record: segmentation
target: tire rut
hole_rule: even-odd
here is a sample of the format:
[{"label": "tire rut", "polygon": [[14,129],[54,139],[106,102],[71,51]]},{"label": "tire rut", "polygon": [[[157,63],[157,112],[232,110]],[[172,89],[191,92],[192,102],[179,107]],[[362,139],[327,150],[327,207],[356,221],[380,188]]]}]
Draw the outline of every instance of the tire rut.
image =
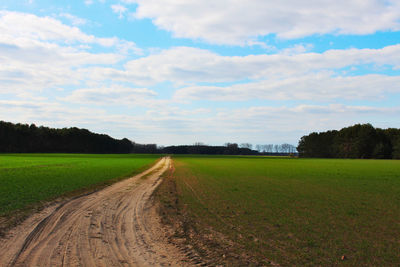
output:
[{"label": "tire rut", "polygon": [[0,240],[0,266],[172,266],[187,266],[196,265],[193,261],[182,253],[180,248],[168,243],[168,234],[161,222],[152,202],[152,194],[161,181],[161,176],[171,165],[171,159],[167,157],[162,159],[150,169],[140,174],[112,185],[102,190],[75,198],[55,208],[47,214],[43,214],[41,220],[28,220]]}]

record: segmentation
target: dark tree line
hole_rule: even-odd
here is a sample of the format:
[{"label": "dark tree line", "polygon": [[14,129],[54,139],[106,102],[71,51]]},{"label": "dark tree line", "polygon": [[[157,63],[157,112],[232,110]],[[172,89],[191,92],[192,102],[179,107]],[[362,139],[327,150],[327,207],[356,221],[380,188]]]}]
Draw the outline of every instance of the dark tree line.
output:
[{"label": "dark tree line", "polygon": [[356,125],[342,129],[338,131],[335,130],[317,133],[315,132],[301,138],[297,148],[300,157],[342,158],[355,158],[400,159],[400,129],[389,128],[387,129],[374,128],[371,124],[356,124]]},{"label": "dark tree line", "polygon": [[295,151],[294,146],[288,144],[256,146],[257,150],[253,150],[252,144],[248,143],[243,143],[239,145],[236,143],[226,143],[222,146],[211,146],[200,143],[196,143],[193,145],[181,145],[175,146],[159,147],[155,144],[141,144],[133,142],[125,138],[121,140],[115,139],[107,135],[94,133],[86,129],[80,129],[75,127],[58,129],[46,127],[42,126],[38,127],[34,124],[15,124],[8,122],[0,121],[0,153],[148,153],[171,154],[198,154],[221,155],[288,155]]},{"label": "dark tree line", "polygon": [[155,144],[141,144],[133,142],[132,143],[132,148],[131,153],[146,153],[153,154],[162,153],[160,148]]},{"label": "dark tree line", "polygon": [[253,150],[246,146],[240,146],[235,143],[227,143],[223,146],[210,146],[199,143],[193,145],[168,146],[161,149],[162,153],[171,154],[197,154],[220,155],[259,155],[258,151]]},{"label": "dark tree line", "polygon": [[132,152],[134,146],[131,141],[125,138],[121,140],[114,139],[107,135],[93,133],[86,129],[80,129],[75,127],[71,128],[55,129],[42,126],[38,127],[33,124],[16,124],[0,121],[0,152],[7,153],[32,153],[30,152],[44,153],[128,153]]}]

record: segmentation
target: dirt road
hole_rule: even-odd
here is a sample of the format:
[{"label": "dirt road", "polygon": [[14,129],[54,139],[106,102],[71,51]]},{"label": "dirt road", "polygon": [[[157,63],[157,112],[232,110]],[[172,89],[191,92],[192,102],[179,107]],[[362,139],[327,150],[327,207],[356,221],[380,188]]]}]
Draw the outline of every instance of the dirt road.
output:
[{"label": "dirt road", "polygon": [[167,242],[167,232],[161,224],[154,207],[151,207],[151,195],[161,181],[160,177],[171,165],[171,159],[163,158],[154,166],[148,170],[134,177],[124,180],[95,193],[73,199],[61,205],[49,208],[41,213],[33,216],[7,234],[5,238],[0,240],[0,266],[172,266],[180,266],[191,265],[179,248]]}]

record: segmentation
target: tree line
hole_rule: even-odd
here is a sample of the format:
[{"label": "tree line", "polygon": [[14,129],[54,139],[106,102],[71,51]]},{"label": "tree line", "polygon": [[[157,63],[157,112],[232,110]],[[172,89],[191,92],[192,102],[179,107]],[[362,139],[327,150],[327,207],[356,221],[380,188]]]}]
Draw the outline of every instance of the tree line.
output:
[{"label": "tree line", "polygon": [[400,129],[390,128],[387,129],[375,128],[370,124],[358,124],[344,128],[338,131],[334,130],[318,133],[314,132],[300,139],[297,149],[300,157],[336,158],[365,158],[388,159],[400,159]]},{"label": "tree line", "polygon": [[39,153],[131,153],[134,147],[131,141],[125,138],[121,140],[114,139],[107,135],[94,133],[86,129],[80,129],[75,127],[69,128],[56,129],[42,126],[38,127],[34,124],[29,125],[19,123],[15,124],[8,122],[0,121],[0,152],[7,153],[30,153],[34,152]]},{"label": "tree line", "polygon": [[132,141],[126,138],[119,140],[104,134],[93,133],[86,129],[80,129],[75,127],[58,129],[46,127],[42,126],[38,127],[34,124],[15,124],[8,122],[0,121],[0,153],[147,153],[170,154],[194,154],[225,155],[287,155],[295,152],[295,147],[289,144],[273,145],[274,144],[262,145],[256,145],[255,151],[252,144],[248,143],[226,143],[220,146],[210,146],[200,142],[190,145],[184,145],[160,147],[155,144],[140,144]]},{"label": "tree line", "polygon": [[274,153],[291,154],[295,154],[297,151],[295,146],[287,143],[283,143],[285,144],[274,144],[256,145],[256,150],[260,152],[261,153],[269,154]]},{"label": "tree line", "polygon": [[171,154],[197,154],[220,155],[257,155],[260,153],[248,147],[239,146],[238,144],[234,143],[227,143],[223,146],[211,146],[200,143],[196,143],[193,145],[188,145],[170,146],[164,147],[160,149],[162,153]]}]

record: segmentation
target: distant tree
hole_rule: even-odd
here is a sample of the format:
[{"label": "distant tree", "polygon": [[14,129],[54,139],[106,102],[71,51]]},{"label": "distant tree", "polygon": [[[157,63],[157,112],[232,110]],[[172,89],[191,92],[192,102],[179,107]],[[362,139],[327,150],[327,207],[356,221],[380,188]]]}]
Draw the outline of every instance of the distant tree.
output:
[{"label": "distant tree", "polygon": [[261,153],[262,151],[263,153],[263,146],[259,144],[258,144],[255,146],[257,151]]},{"label": "distant tree", "polygon": [[233,143],[228,143],[223,146],[205,146],[207,145],[200,146],[194,145],[190,146],[186,145],[176,146],[170,146],[164,147],[161,153],[174,154],[205,154],[214,155],[218,154],[235,155],[257,155],[258,153],[257,151],[246,148],[239,148],[237,144]]},{"label": "distant tree", "polygon": [[196,142],[192,145],[197,146],[204,146],[205,144],[201,142]]},{"label": "distant tree", "polygon": [[86,129],[79,129],[75,127],[71,128],[55,129],[42,126],[38,127],[34,124],[16,124],[0,121],[0,152],[23,153],[39,152],[48,153],[58,152],[69,153],[130,153],[133,147],[131,142],[127,139],[118,140],[114,139],[107,135],[93,133]]},{"label": "distant tree", "polygon": [[296,153],[296,147],[295,146],[290,144],[288,148],[290,150],[287,152],[293,154]]},{"label": "distant tree", "polygon": [[280,145],[274,145],[274,149],[275,153],[279,153],[281,149]]},{"label": "distant tree", "polygon": [[225,143],[225,146],[229,148],[236,149],[238,148],[238,144],[236,143]]},{"label": "distant tree", "polygon": [[380,159],[384,159],[385,158],[386,150],[385,144],[381,143],[379,143],[375,145],[372,155],[372,158]]},{"label": "distant tree", "polygon": [[269,144],[265,145],[265,148],[266,152],[271,153],[273,152],[274,145],[272,144]]},{"label": "distant tree", "polygon": [[391,128],[387,129],[374,128],[371,124],[357,124],[353,126],[344,128],[339,131],[331,131],[316,133],[315,132],[301,138],[298,145],[297,150],[300,157],[320,157],[353,158],[395,158],[397,154],[396,149],[397,140],[400,138],[400,129],[395,129]]},{"label": "distant tree", "polygon": [[281,147],[281,151],[279,152],[286,153],[291,153],[291,145],[286,143],[283,144],[279,147]]},{"label": "distant tree", "polygon": [[252,144],[248,143],[242,143],[241,145],[240,143],[240,148],[245,148],[252,149]]},{"label": "distant tree", "polygon": [[393,141],[393,150],[392,155],[394,159],[400,159],[400,136],[398,137],[397,138],[397,139]]}]

